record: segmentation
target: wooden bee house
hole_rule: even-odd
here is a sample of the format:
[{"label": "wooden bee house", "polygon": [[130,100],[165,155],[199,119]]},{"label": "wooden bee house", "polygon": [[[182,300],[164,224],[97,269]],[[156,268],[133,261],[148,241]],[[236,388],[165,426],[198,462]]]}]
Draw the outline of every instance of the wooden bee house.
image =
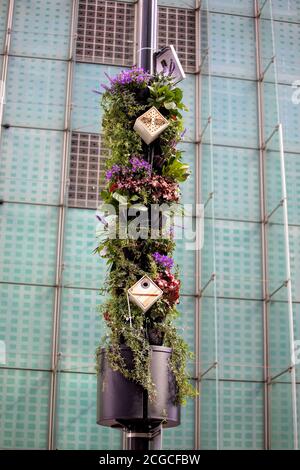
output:
[{"label": "wooden bee house", "polygon": [[128,291],[129,298],[145,312],[163,295],[163,291],[146,275],[132,286]]},{"label": "wooden bee house", "polygon": [[146,112],[142,115],[137,118],[134,125],[134,129],[140,136],[147,145],[148,145],[152,142],[157,139],[160,134],[167,128],[169,123],[161,113],[153,106]]}]

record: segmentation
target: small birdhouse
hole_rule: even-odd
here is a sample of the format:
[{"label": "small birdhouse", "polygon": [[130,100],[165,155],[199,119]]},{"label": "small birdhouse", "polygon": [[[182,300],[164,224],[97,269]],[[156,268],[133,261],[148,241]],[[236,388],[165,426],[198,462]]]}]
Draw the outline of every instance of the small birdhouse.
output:
[{"label": "small birdhouse", "polygon": [[134,129],[147,145],[148,145],[152,142],[157,139],[160,134],[168,127],[168,120],[153,106],[146,112],[142,115],[137,118],[134,125]]},{"label": "small birdhouse", "polygon": [[173,45],[165,47],[155,55],[155,67],[157,73],[164,73],[169,74],[170,72],[173,79],[173,83],[175,84],[186,78],[185,74],[175,49]]},{"label": "small birdhouse", "polygon": [[138,306],[145,312],[163,295],[163,291],[146,275],[133,285],[128,291],[129,298],[133,302]]}]

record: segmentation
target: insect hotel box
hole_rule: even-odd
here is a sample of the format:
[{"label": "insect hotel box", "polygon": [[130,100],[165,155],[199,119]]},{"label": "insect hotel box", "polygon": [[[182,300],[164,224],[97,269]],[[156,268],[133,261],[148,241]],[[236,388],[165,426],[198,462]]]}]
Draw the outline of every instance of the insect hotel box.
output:
[{"label": "insect hotel box", "polygon": [[168,120],[153,106],[146,112],[142,115],[137,118],[134,125],[134,129],[147,145],[156,140],[159,135],[168,127]]},{"label": "insect hotel box", "polygon": [[163,291],[146,275],[137,282],[128,290],[128,294],[131,301],[135,303],[138,306],[145,312],[163,295]]}]

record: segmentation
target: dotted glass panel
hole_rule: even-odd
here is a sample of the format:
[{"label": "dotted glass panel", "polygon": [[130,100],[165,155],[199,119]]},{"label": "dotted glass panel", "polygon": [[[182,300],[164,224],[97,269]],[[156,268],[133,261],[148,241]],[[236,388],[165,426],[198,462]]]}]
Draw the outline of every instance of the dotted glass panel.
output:
[{"label": "dotted glass panel", "polygon": [[65,264],[64,275],[64,285],[72,287],[98,288],[103,287],[104,278],[107,270],[106,261],[98,256],[93,254],[93,251],[97,245],[96,234],[96,230],[97,222],[94,211],[89,211],[82,209],[74,209],[70,208],[67,213],[65,235],[64,266]]},{"label": "dotted glass panel", "polygon": [[[300,341],[300,303],[293,303],[293,307],[294,327],[294,337],[295,341]],[[296,359],[296,379],[299,384],[300,381],[300,352],[299,343],[296,343],[295,353]],[[297,403],[299,407],[300,401],[300,395],[297,402]],[[299,390],[300,392],[300,388],[299,386]]]},{"label": "dotted glass panel", "polygon": [[[231,15],[211,14],[210,17],[211,67],[210,73],[232,77],[256,78],[255,36],[254,25],[253,19]],[[204,29],[204,34],[208,33]],[[203,42],[205,43],[205,36]]]},{"label": "dotted glass panel", "polygon": [[9,58],[8,73],[6,91],[6,103],[3,121],[11,125],[24,125],[28,127],[40,127],[52,129],[63,129],[64,121],[65,96],[66,90],[66,74],[67,66],[65,62],[48,60],[11,57]]},{"label": "dotted glass panel", "polygon": [[300,249],[299,251],[300,243],[300,226],[290,226],[289,229],[290,253],[290,257],[291,269],[293,300],[299,302],[300,302]]},{"label": "dotted glass panel", "polygon": [[[182,0],[158,0],[158,5],[165,6],[178,7],[182,7],[183,5],[183,4]],[[195,0],[185,0],[184,3],[184,7],[193,9],[195,6]]]},{"label": "dotted glass panel", "polygon": [[239,0],[204,0],[203,3],[202,9],[207,9],[210,11],[214,11],[228,13],[232,13],[238,15],[238,14],[253,16],[253,0],[243,0],[242,2]]},{"label": "dotted glass panel", "polygon": [[0,372],[0,392],[1,396],[0,409],[1,420],[0,435],[0,448],[5,449],[47,449],[48,420],[49,406],[49,392],[50,382],[48,373],[42,372],[7,370],[2,369]]},{"label": "dotted glass panel", "polygon": [[132,65],[134,61],[133,53],[134,35],[135,11],[134,6],[128,3],[113,1],[87,0],[80,0],[78,8],[77,38],[76,49],[76,60],[87,62],[110,63],[124,65]]},{"label": "dotted glass panel", "polygon": [[[260,221],[259,192],[259,157],[258,152],[254,150],[214,146],[213,151],[214,177],[214,194],[215,216],[219,218],[228,218]],[[207,145],[202,145],[202,202],[205,203],[211,190],[211,182],[209,177],[211,169],[211,148]]]},{"label": "dotted glass panel", "polygon": [[200,319],[200,329],[201,333],[200,342],[200,364],[202,372],[206,371],[215,361],[216,341],[215,308],[217,312],[217,306],[213,297],[202,297],[201,300],[199,315]]},{"label": "dotted glass panel", "polygon": [[[260,228],[259,224],[216,220],[215,225],[216,272],[217,278],[217,295],[227,297],[239,297],[251,299],[261,299],[262,294],[261,289],[261,249]],[[202,274],[203,284],[208,281],[212,273],[212,256],[211,221],[206,219],[205,222],[205,234],[204,245],[202,251]],[[211,295],[211,291],[213,283],[210,284],[211,289],[205,290],[205,295]]]},{"label": "dotted glass panel", "polygon": [[182,114],[186,131],[184,138],[187,141],[194,141],[195,139],[195,79],[195,75],[187,75],[185,80],[179,83],[178,86],[183,92],[183,102],[187,107],[189,111],[183,111]]},{"label": "dotted glass panel", "polygon": [[[270,223],[283,223],[283,211],[282,207],[276,208],[279,204],[282,199],[282,182],[281,171],[280,156],[279,152],[271,151],[267,151],[265,155],[265,177],[266,209],[266,213],[271,215],[269,219]],[[276,209],[275,213],[273,211]]]},{"label": "dotted glass panel", "polygon": [[215,380],[204,378],[201,382],[200,393],[200,397],[198,398],[200,401],[200,449],[217,449],[217,410],[216,405],[217,401],[216,386]]},{"label": "dotted glass panel", "polygon": [[73,103],[72,122],[73,130],[94,133],[99,133],[101,124],[103,111],[100,105],[100,100],[99,95],[93,92],[93,90],[98,90],[102,92],[101,84],[108,84],[108,80],[104,73],[106,73],[111,77],[116,75],[123,69],[118,67],[93,64],[76,63],[75,67],[73,93],[74,98]]},{"label": "dotted glass panel", "polygon": [[164,46],[172,44],[176,51],[183,68],[187,72],[195,72],[196,60],[196,37],[195,12],[188,9],[178,8],[158,7],[158,36],[157,40],[158,44],[158,49],[163,48]]},{"label": "dotted glass panel", "polygon": [[224,382],[220,384],[220,425],[221,431],[220,435],[221,449],[233,449],[237,450],[242,449],[246,450],[263,449],[263,438],[264,434],[263,430],[264,426],[263,411],[263,406],[264,402],[263,395],[263,384],[244,382]]},{"label": "dotted glass panel", "polygon": [[[257,130],[257,101],[256,86],[255,82],[226,78],[212,77],[211,81],[212,87],[211,91],[212,101],[212,109],[213,143],[218,144],[235,145],[241,147],[257,147],[258,143]],[[208,78],[203,76],[202,81],[201,112],[203,118],[201,126],[203,130],[210,113],[209,104],[209,97]],[[210,133],[207,129],[203,137],[204,142],[210,142]]]},{"label": "dotted glass panel", "polygon": [[121,448],[121,435],[120,431],[100,426],[96,424],[96,411],[97,389],[96,374],[90,374],[61,373],[59,379],[58,409],[57,418],[56,448],[64,450],[100,450],[105,449],[112,450]]},{"label": "dotted glass panel", "polygon": [[291,385],[288,383],[273,383],[270,388],[271,404],[271,449],[293,449],[293,430],[292,407],[292,402]]},{"label": "dotted glass panel", "polygon": [[299,132],[300,124],[300,115],[299,92],[299,87],[298,90],[298,100],[295,104],[293,101],[293,96],[296,90],[293,87],[285,85],[278,85],[279,100],[280,112],[280,117],[283,127],[283,131],[284,145],[285,151],[287,151],[299,153],[300,143],[300,136]]},{"label": "dotted glass panel", "polygon": [[59,132],[31,129],[11,128],[2,132],[0,170],[0,196],[3,200],[40,203],[57,204],[59,196],[60,179],[63,139],[63,134]]},{"label": "dotted glass panel", "polygon": [[[220,378],[224,378],[230,380],[262,380],[263,348],[262,342],[263,338],[262,334],[258,334],[261,328],[262,316],[262,306],[261,302],[227,299],[217,299],[216,307],[217,309],[217,316],[219,361],[219,372]],[[201,367],[203,371],[208,369],[215,361],[215,331],[214,310],[215,306],[214,299],[210,298],[203,298],[201,309],[201,338],[200,342],[201,346]]]},{"label": "dotted glass panel", "polygon": [[[289,331],[288,304],[285,302],[270,302],[269,307],[269,352],[270,372],[270,376],[273,377],[281,372],[291,365],[291,361]],[[285,374],[278,379],[283,382],[290,382],[290,374]]]},{"label": "dotted glass panel", "polygon": [[[268,1],[262,11],[262,17],[270,19],[271,17],[278,20],[287,21],[300,22],[300,4],[299,0],[272,0],[272,17],[271,15],[270,6]],[[265,0],[259,0],[260,8],[263,4]]]},{"label": "dotted glass panel", "polygon": [[194,423],[195,419],[194,402],[193,400],[189,399],[186,406],[181,406],[181,423],[179,427],[171,429],[163,429],[163,441],[162,448],[165,450],[177,450],[181,449],[185,450],[190,449],[194,449]]},{"label": "dotted glass panel", "polygon": [[2,53],[4,45],[4,42],[6,31],[7,14],[8,8],[8,0],[2,0],[0,3],[0,53]]},{"label": "dotted glass panel", "polygon": [[183,231],[180,227],[182,223],[180,219],[177,222],[175,219],[175,237],[177,237],[177,232],[180,238],[176,239],[176,246],[174,254],[174,258],[175,262],[179,265],[179,271],[181,283],[181,294],[192,295],[195,293],[195,251],[191,242],[187,237],[191,230],[195,230],[194,225],[194,220],[188,219],[183,223],[192,224],[189,228]]},{"label": "dotted glass panel", "polygon": [[267,276],[268,282],[268,289],[270,294],[274,293],[273,300],[287,300],[287,290],[283,283],[287,279],[286,268],[285,241],[283,225],[269,223],[267,232],[268,252],[268,272]]},{"label": "dotted glass panel", "polygon": [[[300,24],[285,23],[279,22],[274,22],[274,29],[276,45],[276,54],[278,58],[277,62],[278,78],[279,82],[284,82],[290,85],[294,80],[298,80],[300,75],[299,53],[300,33]],[[299,11],[300,9],[300,3],[299,5]]]},{"label": "dotted glass panel", "polygon": [[[299,224],[300,218],[300,190],[298,182],[300,181],[300,161],[299,154],[285,153],[285,172],[287,189],[288,205],[288,219],[290,224]],[[266,186],[267,192],[267,212],[269,213],[275,209],[282,197],[282,185],[280,161],[280,156],[278,152],[267,152],[266,159],[266,173],[265,171],[267,182]],[[283,223],[283,212],[281,208],[275,211],[270,220],[274,223]]]},{"label": "dotted glass panel", "polygon": [[[194,339],[195,325],[195,301],[194,297],[188,296],[181,296],[180,303],[177,308],[180,313],[178,317],[175,322],[178,332],[184,339],[188,345],[190,350],[194,353],[195,351]],[[191,377],[194,375],[194,361],[192,358],[188,363],[188,371]]]},{"label": "dotted glass panel", "polygon": [[55,276],[57,224],[57,209],[52,207],[37,206],[13,204],[5,204],[0,207],[0,252],[1,280],[7,282],[19,282],[43,284],[49,284],[53,285]]},{"label": "dotted glass panel", "polygon": [[63,370],[69,370],[79,372],[95,372],[95,351],[99,344],[105,333],[105,324],[96,308],[104,301],[97,291],[74,289],[63,289],[61,317],[60,336],[60,350],[61,354],[60,367]]},{"label": "dotted glass panel", "polygon": [[52,339],[52,317],[54,293],[52,288],[16,285],[0,284],[0,291],[1,300],[0,309],[0,339],[5,343],[6,349],[6,360],[4,364],[8,367],[39,368],[49,368],[50,364],[50,360]]},{"label": "dotted glass panel", "polygon": [[195,145],[187,143],[180,143],[177,148],[183,151],[182,157],[182,161],[188,164],[191,174],[185,182],[180,185],[181,191],[182,196],[181,201],[182,204],[194,204],[195,200],[195,157],[196,159],[195,152]]},{"label": "dotted glass panel", "polygon": [[97,208],[100,203],[100,191],[104,189],[105,177],[105,160],[110,152],[104,147],[99,134],[79,133],[73,131],[71,142],[71,150],[69,176],[70,183],[69,188],[69,200],[68,205],[72,207],[78,207]]},{"label": "dotted glass panel", "polygon": [[64,59],[67,58],[70,38],[70,30],[72,7],[72,0],[18,0],[15,1],[13,21],[13,30],[11,46],[11,54]]}]

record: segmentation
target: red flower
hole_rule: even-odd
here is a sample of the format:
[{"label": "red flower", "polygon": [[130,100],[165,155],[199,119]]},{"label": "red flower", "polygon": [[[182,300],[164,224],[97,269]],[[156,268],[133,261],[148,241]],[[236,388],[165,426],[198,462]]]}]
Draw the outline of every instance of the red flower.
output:
[{"label": "red flower", "polygon": [[110,187],[109,190],[110,192],[114,192],[118,187],[118,184],[117,183],[113,183]]},{"label": "red flower", "polygon": [[107,311],[103,313],[103,316],[106,322],[109,323],[110,319],[110,316],[108,312]]},{"label": "red flower", "polygon": [[159,273],[158,277],[156,278],[155,282],[161,289],[164,293],[163,299],[164,298],[168,301],[171,306],[179,302],[180,280],[176,279],[174,275],[168,270],[166,270],[162,273]]}]

